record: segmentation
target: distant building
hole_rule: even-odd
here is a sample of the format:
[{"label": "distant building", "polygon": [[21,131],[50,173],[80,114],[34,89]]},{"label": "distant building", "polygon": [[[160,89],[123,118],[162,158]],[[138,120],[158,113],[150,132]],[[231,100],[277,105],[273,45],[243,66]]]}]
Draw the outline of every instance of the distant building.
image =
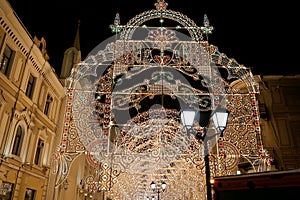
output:
[{"label": "distant building", "polygon": [[50,170],[51,156],[58,144],[56,141],[60,139],[63,110],[64,105],[65,91],[56,74],[53,68],[49,63],[49,57],[46,50],[46,42],[43,37],[39,39],[36,37],[32,38],[8,2],[9,1],[0,1],[0,160],[0,199],[46,199],[46,195]]},{"label": "distant building", "polygon": [[214,196],[216,200],[237,200],[242,198],[247,200],[254,199],[276,199],[283,194],[286,199],[294,198],[300,192],[300,140],[299,136],[300,130],[300,75],[273,75],[261,76],[257,75],[254,79],[259,83],[260,93],[258,96],[260,115],[260,122],[262,130],[263,140],[264,145],[272,159],[272,167],[269,171],[261,173],[256,173],[251,170],[251,166],[240,164],[239,167],[241,174],[222,177],[214,177],[214,181],[213,186]]},{"label": "distant building", "polygon": [[289,76],[278,75],[256,76],[256,79],[259,84],[260,89],[260,93],[258,96],[261,126],[264,145],[273,159],[274,159],[273,165],[279,170],[283,170],[300,169],[300,97],[299,93],[300,89],[300,74],[297,75],[287,75]]}]

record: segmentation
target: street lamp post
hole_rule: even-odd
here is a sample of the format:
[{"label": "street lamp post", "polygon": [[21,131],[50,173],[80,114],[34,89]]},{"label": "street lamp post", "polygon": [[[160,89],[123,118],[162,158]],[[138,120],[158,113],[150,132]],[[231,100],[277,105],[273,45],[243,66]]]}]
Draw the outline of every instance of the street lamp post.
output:
[{"label": "street lamp post", "polygon": [[[206,182],[206,186],[207,200],[212,200],[212,196],[210,180],[211,179],[210,174],[209,156],[209,152],[207,143],[208,139],[204,140],[204,152],[205,158],[204,156],[205,168]],[[203,127],[204,134],[204,138],[206,135],[206,127]]]},{"label": "street lamp post", "polygon": [[[167,186],[165,182],[162,182],[161,184],[161,188],[157,187],[156,186],[155,182],[153,180],[150,185],[151,188],[153,192],[157,192],[157,200],[160,200],[160,193],[165,191],[166,187]],[[151,200],[155,200],[154,195]],[[149,197],[147,197],[147,200],[149,200]]]},{"label": "street lamp post", "polygon": [[[211,178],[209,160],[209,151],[207,141],[216,136],[216,134],[211,136],[207,136],[207,126],[209,121],[210,115],[205,114],[201,118],[201,112],[200,114],[200,119],[199,123],[202,128],[204,133],[202,138],[201,138],[204,143],[204,156],[205,154],[204,160],[205,164],[206,186],[207,200],[212,200],[212,192],[210,180]],[[216,128],[218,132],[216,133],[223,137],[223,132],[227,125],[228,117],[229,114],[227,110],[221,109],[222,110],[217,110],[213,113],[212,117]],[[188,133],[193,125],[196,114],[196,111],[188,110],[184,110],[182,111],[181,112],[181,120],[183,124],[184,127],[186,127]]]}]

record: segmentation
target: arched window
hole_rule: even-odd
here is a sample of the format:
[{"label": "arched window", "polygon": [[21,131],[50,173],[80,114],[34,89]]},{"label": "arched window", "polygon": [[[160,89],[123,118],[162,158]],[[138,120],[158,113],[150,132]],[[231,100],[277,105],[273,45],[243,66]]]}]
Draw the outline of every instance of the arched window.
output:
[{"label": "arched window", "polygon": [[34,89],[36,80],[36,76],[35,78],[31,73],[29,76],[29,78],[27,83],[26,94],[29,98],[32,98],[33,96]]},{"label": "arched window", "polygon": [[43,151],[44,146],[44,142],[41,138],[40,140],[39,138],[37,147],[36,151],[34,163],[37,165],[39,165],[41,160],[41,158]]},{"label": "arched window", "polygon": [[17,129],[13,145],[12,154],[19,156],[20,156],[21,149],[24,137],[24,129],[20,124]]},{"label": "arched window", "polygon": [[44,114],[47,115],[49,114],[51,104],[53,100],[52,96],[49,94],[48,93],[47,97],[44,110]]}]

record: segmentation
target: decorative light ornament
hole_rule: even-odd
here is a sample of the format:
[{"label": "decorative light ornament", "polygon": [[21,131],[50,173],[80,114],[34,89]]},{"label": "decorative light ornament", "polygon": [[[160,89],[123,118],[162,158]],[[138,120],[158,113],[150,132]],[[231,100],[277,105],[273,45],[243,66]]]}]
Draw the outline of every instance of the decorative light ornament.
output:
[{"label": "decorative light ornament", "polygon": [[110,25],[110,28],[113,33],[117,33],[120,32],[121,28],[120,23],[120,18],[119,13],[117,13],[114,20],[114,24]]},{"label": "decorative light ornament", "polygon": [[206,14],[204,14],[204,18],[203,25],[205,25],[200,27],[201,32],[205,34],[208,40],[208,34],[212,34],[213,29],[214,30],[213,26],[210,26],[208,18]]},{"label": "decorative light ornament", "polygon": [[167,3],[163,0],[157,0],[157,3],[153,4],[155,5],[157,10],[159,11],[163,11],[166,10],[166,9],[168,5],[168,3]]}]

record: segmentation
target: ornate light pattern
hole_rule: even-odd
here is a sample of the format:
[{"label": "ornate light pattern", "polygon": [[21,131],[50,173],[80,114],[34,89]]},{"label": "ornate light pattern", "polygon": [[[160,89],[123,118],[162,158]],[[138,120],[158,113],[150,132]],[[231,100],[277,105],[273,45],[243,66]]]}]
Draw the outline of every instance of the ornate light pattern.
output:
[{"label": "ornate light pattern", "polygon": [[200,28],[202,32],[203,33],[207,36],[208,34],[212,34],[213,26],[210,26],[208,18],[206,14],[204,16],[204,20],[203,25],[205,26],[200,27]]},{"label": "ornate light pattern", "polygon": [[112,25],[110,25],[110,27],[113,33],[117,33],[121,30],[119,29],[120,25],[120,17],[118,12],[115,17],[114,24]]},{"label": "ornate light pattern", "polygon": [[[164,0],[157,0],[156,9],[144,12],[136,16],[124,26],[119,24],[119,15],[117,15],[113,27],[116,33],[120,31],[120,38],[113,42],[107,43],[104,49],[96,49],[82,63],[72,70],[67,91],[68,98],[66,108],[64,130],[60,148],[54,160],[58,164],[52,168],[59,173],[57,184],[61,184],[67,175],[69,166],[78,154],[86,153],[88,161],[95,173],[87,175],[84,184],[94,192],[103,190],[108,191],[106,195],[114,199],[144,199],[152,194],[148,182],[153,179],[166,182],[169,188],[162,194],[168,199],[205,199],[205,171],[203,142],[197,138],[203,137],[203,129],[196,120],[191,130],[192,134],[183,127],[180,120],[180,110],[184,107],[190,107],[201,113],[214,110],[220,105],[231,111],[224,137],[215,137],[207,143],[210,148],[210,170],[213,176],[221,176],[235,174],[238,163],[245,160],[257,170],[257,160],[266,159],[262,144],[256,95],[259,91],[249,69],[220,53],[216,47],[203,40],[200,28],[190,19],[180,13],[166,9],[167,5]],[[135,39],[134,32],[138,32],[143,23],[158,18],[167,18],[179,23],[189,32],[190,38],[170,28],[162,27],[150,29],[143,39]],[[216,130],[212,122],[207,128],[209,135],[216,135]],[[208,18],[204,28],[210,29]]]}]

